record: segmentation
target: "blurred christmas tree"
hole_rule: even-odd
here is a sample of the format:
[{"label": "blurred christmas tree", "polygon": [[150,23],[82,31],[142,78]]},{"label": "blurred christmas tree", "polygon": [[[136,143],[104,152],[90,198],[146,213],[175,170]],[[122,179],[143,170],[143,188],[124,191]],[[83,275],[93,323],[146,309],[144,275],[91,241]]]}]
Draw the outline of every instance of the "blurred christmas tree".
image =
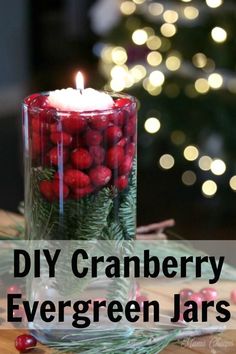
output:
[{"label": "blurred christmas tree", "polygon": [[139,168],[159,168],[164,175],[168,169],[179,171],[178,183],[193,188],[205,197],[214,197],[220,194],[232,202],[236,188],[236,127],[235,123],[236,115],[235,101],[236,89],[236,79],[235,68],[236,62],[235,39],[236,2],[217,0],[195,1],[188,0],[164,1],[136,0],[122,1],[99,0],[92,10],[92,21],[94,30],[104,39],[93,48],[100,59],[100,70],[106,81],[105,88],[117,91],[127,91],[137,96],[140,100],[139,143],[142,153],[139,154]]}]

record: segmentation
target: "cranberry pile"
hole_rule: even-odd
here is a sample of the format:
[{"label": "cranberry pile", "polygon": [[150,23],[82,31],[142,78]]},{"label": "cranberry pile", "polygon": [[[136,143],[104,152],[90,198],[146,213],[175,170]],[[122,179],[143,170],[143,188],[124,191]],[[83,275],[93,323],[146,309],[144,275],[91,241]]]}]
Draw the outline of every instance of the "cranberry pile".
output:
[{"label": "cranberry pile", "polygon": [[134,102],[127,98],[119,98],[114,101],[114,108],[109,111],[99,111],[91,113],[75,112],[59,112],[48,104],[47,96],[38,94],[28,97],[25,102],[28,108],[30,134],[29,139],[29,146],[31,146],[33,162],[33,167],[51,168],[55,171],[52,179],[41,180],[39,186],[40,191],[43,197],[51,202],[62,196],[66,199],[79,199],[106,186],[114,186],[120,191],[127,189],[136,149],[136,107]]}]

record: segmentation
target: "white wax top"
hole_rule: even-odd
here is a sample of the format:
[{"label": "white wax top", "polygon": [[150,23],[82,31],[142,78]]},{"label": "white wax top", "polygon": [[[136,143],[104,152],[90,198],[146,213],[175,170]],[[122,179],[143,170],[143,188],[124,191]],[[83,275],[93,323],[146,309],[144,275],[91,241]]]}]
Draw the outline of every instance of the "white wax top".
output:
[{"label": "white wax top", "polygon": [[66,88],[68,89],[63,89],[59,90],[51,91],[48,97],[48,101],[50,105],[59,110],[64,111],[85,111],[100,110],[104,110],[109,109],[113,107],[114,102],[111,96],[103,92],[100,92],[91,88],[87,88],[81,91],[76,89],[70,88]]}]

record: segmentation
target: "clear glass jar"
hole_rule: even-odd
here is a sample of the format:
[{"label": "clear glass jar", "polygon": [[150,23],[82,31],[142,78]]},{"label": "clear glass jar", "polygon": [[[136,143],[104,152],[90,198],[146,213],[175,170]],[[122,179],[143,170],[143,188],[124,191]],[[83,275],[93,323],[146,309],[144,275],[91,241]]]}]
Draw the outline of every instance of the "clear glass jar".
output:
[{"label": "clear glass jar", "polygon": [[[26,236],[28,240],[46,240],[50,241],[59,240],[68,241],[115,240],[133,240],[136,232],[136,132],[137,113],[136,100],[129,95],[117,94],[111,94],[114,101],[114,108],[102,111],[71,112],[59,111],[49,106],[47,100],[47,93],[32,95],[25,99],[23,106],[23,127],[25,171],[25,202]],[[31,326],[35,334],[43,343],[61,337],[66,333],[50,326],[47,332],[35,323]],[[43,284],[39,281],[31,280],[30,284],[31,301],[44,292],[42,299],[48,292],[53,296],[57,296],[53,284]],[[92,293],[94,298],[105,297],[107,292],[111,287],[111,282],[103,282],[102,287],[95,284],[83,290],[85,294]],[[106,323],[103,329],[101,323],[97,334],[94,327],[89,335],[89,329],[77,331],[78,338],[96,337],[101,329],[105,332],[111,333],[118,325]],[[126,281],[126,287],[127,301],[133,297],[133,280]],[[125,336],[132,330],[128,327],[121,330]]]}]

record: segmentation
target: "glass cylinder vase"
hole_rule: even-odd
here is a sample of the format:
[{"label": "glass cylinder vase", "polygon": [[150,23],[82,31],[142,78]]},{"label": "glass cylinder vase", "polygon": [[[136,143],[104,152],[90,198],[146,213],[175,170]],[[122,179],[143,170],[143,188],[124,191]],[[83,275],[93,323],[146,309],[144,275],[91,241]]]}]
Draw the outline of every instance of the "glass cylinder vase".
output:
[{"label": "glass cylinder vase", "polygon": [[[129,95],[117,94],[111,94],[114,101],[114,107],[108,110],[86,111],[61,111],[49,106],[46,93],[32,95],[25,99],[23,106],[23,122],[25,177],[25,204],[26,236],[28,240],[59,241],[77,241],[90,242],[94,240],[107,241],[128,241],[134,239],[136,231],[136,133],[137,112],[136,100]],[[106,299],[111,288],[117,289],[120,285],[98,277],[97,281],[80,290],[77,283],[77,294],[80,299],[88,297]],[[31,278],[29,285],[31,301],[46,298],[48,294],[55,299],[62,297],[58,295],[55,282],[36,281]],[[121,328],[116,324],[109,324],[106,319],[100,323],[98,331],[93,325],[85,330],[75,331],[80,339],[97,336],[101,333],[109,335],[114,329],[126,336],[131,330],[128,325]],[[52,325],[46,331],[36,320],[31,326],[35,336],[43,342],[48,342],[73,333],[65,331],[66,325],[60,331]],[[131,278],[122,285],[127,301],[134,298],[134,284]],[[113,299],[118,295],[114,292]]]}]

